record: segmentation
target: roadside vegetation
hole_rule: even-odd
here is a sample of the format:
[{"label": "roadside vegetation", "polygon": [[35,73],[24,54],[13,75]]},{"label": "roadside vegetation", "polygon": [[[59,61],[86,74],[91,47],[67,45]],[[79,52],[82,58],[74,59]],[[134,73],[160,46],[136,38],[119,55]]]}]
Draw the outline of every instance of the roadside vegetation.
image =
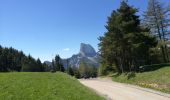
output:
[{"label": "roadside vegetation", "polygon": [[67,70],[67,73],[72,76],[73,76],[78,79],[83,78],[87,79],[88,78],[96,78],[97,76],[97,68],[94,66],[83,61],[82,62],[81,60],[80,65],[77,69],[77,67],[73,67],[69,66]]},{"label": "roadside vegetation", "polygon": [[170,65],[168,64],[170,60],[169,58],[170,52],[170,13],[170,6],[162,5],[162,2],[158,0],[148,0],[148,6],[145,12],[141,16],[137,14],[140,9],[138,9],[133,6],[129,5],[127,1],[122,1],[119,8],[117,10],[113,10],[112,14],[108,18],[106,27],[107,31],[99,38],[100,42],[99,45],[99,49],[101,56],[101,64],[99,68],[99,76],[105,76],[111,73],[114,73],[113,77],[113,81],[133,84],[154,89],[162,91],[170,94]]},{"label": "roadside vegetation", "polygon": [[124,83],[132,84],[140,86],[147,88],[149,88],[161,91],[163,92],[170,93],[170,66],[162,66],[162,68],[156,70],[150,71],[146,71],[142,73],[125,73],[120,75],[116,74],[114,74],[112,80],[113,78],[113,81]]},{"label": "roadside vegetation", "polygon": [[33,73],[29,72],[25,73],[24,72],[18,73],[13,72],[15,73],[0,73],[0,100],[103,100],[105,99],[101,97],[96,94],[96,93],[79,83],[79,81],[63,73],[58,72],[54,73],[39,73],[37,72]]}]

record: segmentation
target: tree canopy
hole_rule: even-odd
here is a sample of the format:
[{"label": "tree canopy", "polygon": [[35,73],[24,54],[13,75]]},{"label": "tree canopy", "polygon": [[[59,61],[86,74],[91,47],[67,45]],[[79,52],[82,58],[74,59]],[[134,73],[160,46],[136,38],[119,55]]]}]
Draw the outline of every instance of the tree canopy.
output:
[{"label": "tree canopy", "polygon": [[139,16],[135,14],[139,11],[135,8],[127,4],[127,2],[123,1],[122,1],[119,9],[113,11],[110,17],[108,17],[108,21],[106,26],[107,32],[105,32],[103,36],[99,38],[100,42],[99,45],[101,57],[102,57],[101,62],[101,66],[103,70],[107,69],[110,70],[114,70],[120,73],[128,72],[134,70],[134,71],[138,71],[140,65],[146,64],[149,63],[150,57],[149,53],[150,49],[156,46],[157,45],[157,41],[155,37],[149,34],[149,29],[142,27],[140,21]]},{"label": "tree canopy", "polygon": [[5,72],[16,71],[21,72],[19,71],[30,72],[40,72],[44,71],[44,67],[41,62],[40,59],[37,59],[37,60],[32,57],[31,56],[31,55],[26,56],[22,51],[18,51],[18,50],[11,48],[13,47],[7,48],[3,48],[5,47],[0,46],[0,72]]}]

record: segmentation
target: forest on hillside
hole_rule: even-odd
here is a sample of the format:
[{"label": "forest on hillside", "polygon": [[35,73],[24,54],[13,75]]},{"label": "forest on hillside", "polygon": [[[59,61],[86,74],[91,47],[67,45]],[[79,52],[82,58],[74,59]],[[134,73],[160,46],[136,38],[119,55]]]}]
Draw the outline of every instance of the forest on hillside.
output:
[{"label": "forest on hillside", "polygon": [[0,47],[0,72],[9,72],[13,71],[11,72],[15,71],[22,72],[20,71],[27,72],[41,72],[45,71],[45,66],[41,63],[40,59],[36,59],[38,60],[34,59],[31,55],[26,56],[22,51],[19,51],[11,47],[9,48],[5,48],[1,46]]},{"label": "forest on hillside", "polygon": [[51,72],[49,71],[54,72],[59,71],[64,72],[65,70],[61,62],[61,59],[59,55],[56,55],[54,60],[53,61],[53,66],[49,66],[46,64],[41,62],[39,58],[37,59],[34,58],[30,55],[26,55],[21,51],[19,51],[11,47],[9,48],[4,47],[0,46],[0,72]]}]

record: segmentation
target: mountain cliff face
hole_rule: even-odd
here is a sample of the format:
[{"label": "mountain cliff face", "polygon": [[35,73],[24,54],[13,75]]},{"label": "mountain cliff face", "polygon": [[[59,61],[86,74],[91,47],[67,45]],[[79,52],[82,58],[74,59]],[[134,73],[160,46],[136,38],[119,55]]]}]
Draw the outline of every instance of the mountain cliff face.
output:
[{"label": "mountain cliff face", "polygon": [[67,63],[69,66],[75,67],[79,67],[81,61],[85,62],[93,66],[98,67],[99,65],[99,56],[98,52],[97,54],[95,50],[91,45],[82,43],[81,42],[80,49],[79,53],[74,55],[70,58],[66,59],[63,59],[63,63],[64,67],[67,67]]},{"label": "mountain cliff face", "polygon": [[49,66],[52,66],[52,62],[48,61],[44,61],[45,64]]},{"label": "mountain cliff face", "polygon": [[96,52],[92,46],[88,44],[81,43],[80,50],[79,54],[83,57],[94,57],[96,54]]},{"label": "mountain cliff face", "polygon": [[[91,45],[83,43],[81,43],[80,46],[80,50],[78,54],[75,54],[71,57],[67,59],[62,59],[63,65],[66,69],[68,65],[69,66],[74,67],[79,67],[80,63],[81,61],[82,63],[82,61],[87,63],[88,64],[92,66],[97,67],[99,66],[99,61],[100,57],[99,55]],[[48,61],[43,62],[45,63],[49,66],[52,66],[52,63]]]}]

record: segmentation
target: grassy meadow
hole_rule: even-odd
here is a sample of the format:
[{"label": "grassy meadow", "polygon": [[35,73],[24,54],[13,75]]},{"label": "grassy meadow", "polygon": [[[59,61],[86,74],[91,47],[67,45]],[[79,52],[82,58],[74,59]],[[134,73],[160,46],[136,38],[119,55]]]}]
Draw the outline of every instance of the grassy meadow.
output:
[{"label": "grassy meadow", "polygon": [[63,73],[58,73],[60,72],[54,73],[33,73],[29,72],[31,73],[0,73],[0,100],[101,100],[105,99],[101,97],[96,94],[96,93],[79,83],[79,81]]},{"label": "grassy meadow", "polygon": [[123,83],[127,83],[136,85],[149,88],[157,90],[168,93],[170,93],[170,66],[165,66],[161,68],[153,71],[144,72],[140,73],[133,73],[126,75],[128,74],[117,75],[113,75],[113,81],[115,81]]}]

